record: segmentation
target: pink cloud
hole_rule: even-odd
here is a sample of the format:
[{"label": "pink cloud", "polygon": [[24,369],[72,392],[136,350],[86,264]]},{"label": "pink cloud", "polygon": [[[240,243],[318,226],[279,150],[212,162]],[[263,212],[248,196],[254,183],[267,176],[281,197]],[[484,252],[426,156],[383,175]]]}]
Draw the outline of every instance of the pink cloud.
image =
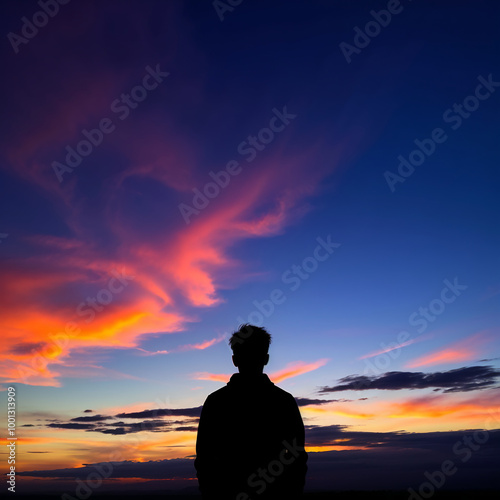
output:
[{"label": "pink cloud", "polygon": [[487,331],[483,331],[451,344],[443,349],[425,355],[411,361],[406,364],[406,368],[415,368],[423,366],[429,366],[469,361],[477,359],[481,355],[484,345],[491,340],[491,335]]},{"label": "pink cloud", "polygon": [[196,380],[206,380],[226,383],[228,382],[232,374],[215,374],[207,372],[200,372],[193,374],[192,378]]},{"label": "pink cloud", "polygon": [[325,365],[330,359],[321,359],[314,362],[308,363],[301,361],[290,363],[284,368],[269,375],[270,378],[273,382],[278,383],[285,380],[289,378],[295,377],[315,370]]}]

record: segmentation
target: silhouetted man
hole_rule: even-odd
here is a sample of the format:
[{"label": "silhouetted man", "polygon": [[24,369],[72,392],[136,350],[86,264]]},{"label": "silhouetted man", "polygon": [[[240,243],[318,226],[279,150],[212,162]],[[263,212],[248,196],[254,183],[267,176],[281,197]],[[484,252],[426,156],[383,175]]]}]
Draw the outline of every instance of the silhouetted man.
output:
[{"label": "silhouetted man", "polygon": [[292,395],[274,385],[262,371],[269,359],[268,351],[272,336],[264,329],[246,324],[233,334],[229,342],[233,352],[232,360],[239,372],[232,375],[226,386],[210,394],[203,405],[198,430],[195,465],[200,489],[204,500],[248,500],[252,499],[269,500],[295,499],[301,496],[305,482],[307,455],[304,449],[304,426],[296,401]]}]

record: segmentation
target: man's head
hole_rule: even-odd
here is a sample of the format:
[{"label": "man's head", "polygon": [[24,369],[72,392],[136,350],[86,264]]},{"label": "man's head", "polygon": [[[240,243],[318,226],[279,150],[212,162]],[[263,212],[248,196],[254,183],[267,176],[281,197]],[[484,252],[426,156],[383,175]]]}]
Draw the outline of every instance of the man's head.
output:
[{"label": "man's head", "polygon": [[240,373],[262,373],[263,367],[267,364],[269,359],[268,350],[271,343],[271,336],[265,328],[244,324],[239,327],[238,331],[234,332],[229,341],[233,354],[232,358],[234,366],[238,367]]}]

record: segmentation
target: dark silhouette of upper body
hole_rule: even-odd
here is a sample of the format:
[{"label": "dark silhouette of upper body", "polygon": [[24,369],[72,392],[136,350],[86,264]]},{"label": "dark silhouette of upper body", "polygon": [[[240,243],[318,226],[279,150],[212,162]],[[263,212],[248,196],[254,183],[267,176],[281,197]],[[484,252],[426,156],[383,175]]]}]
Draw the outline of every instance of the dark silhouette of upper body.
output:
[{"label": "dark silhouette of upper body", "polygon": [[227,385],[209,395],[203,405],[198,430],[195,465],[200,489],[204,500],[294,499],[301,496],[305,482],[307,455],[304,449],[304,426],[296,401],[292,395],[274,385],[262,370],[269,360],[268,349],[271,339],[266,329],[243,324],[231,337],[230,344],[233,351],[233,362],[240,372],[232,375]]}]

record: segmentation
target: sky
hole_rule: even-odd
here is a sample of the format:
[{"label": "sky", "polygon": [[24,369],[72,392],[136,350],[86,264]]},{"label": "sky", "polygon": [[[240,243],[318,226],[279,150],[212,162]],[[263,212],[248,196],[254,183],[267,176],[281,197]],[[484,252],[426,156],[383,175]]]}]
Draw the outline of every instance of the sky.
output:
[{"label": "sky", "polygon": [[[305,425],[309,467],[306,489],[411,489],[424,497],[430,488],[488,488],[495,484],[495,458],[500,450],[500,392],[498,184],[498,119],[500,108],[498,5],[493,2],[330,1],[61,1],[4,3],[1,18],[3,75],[0,174],[1,329],[4,346],[1,352],[2,429],[7,429],[8,388],[15,388],[17,491],[61,491],[75,496],[83,480],[90,490],[125,489],[197,490],[193,465],[198,417],[206,396],[224,385],[235,370],[227,340],[242,322],[266,327],[273,337],[266,372],[273,382],[296,397]],[[452,461],[442,485],[428,478]]]}]

